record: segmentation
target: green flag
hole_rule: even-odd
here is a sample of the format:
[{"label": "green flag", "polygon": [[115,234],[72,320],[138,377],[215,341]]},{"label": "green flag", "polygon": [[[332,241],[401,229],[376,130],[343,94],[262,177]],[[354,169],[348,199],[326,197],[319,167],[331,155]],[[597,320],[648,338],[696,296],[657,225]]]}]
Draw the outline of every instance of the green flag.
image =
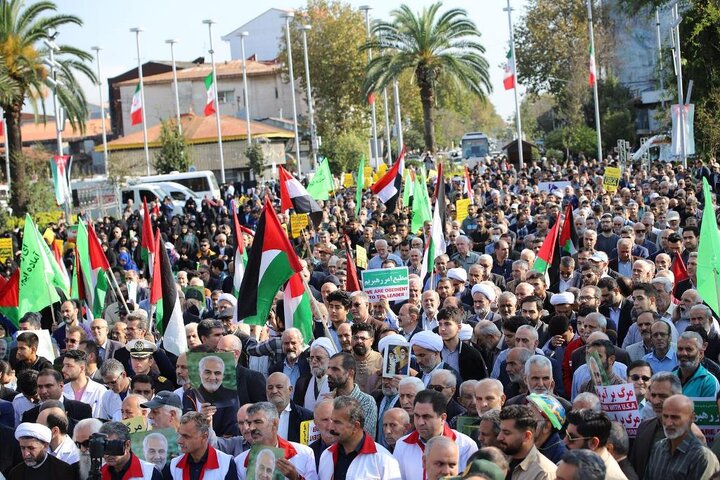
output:
[{"label": "green flag", "polygon": [[323,159],[323,161],[319,162],[317,169],[307,188],[307,192],[316,200],[328,200],[329,198],[328,192],[333,191],[334,189],[334,184],[332,174],[330,170],[329,161],[328,159]]},{"label": "green flag", "polygon": [[432,220],[432,216],[430,200],[428,193],[427,186],[424,182],[424,175],[415,175],[415,181],[412,208],[412,215],[411,232],[415,233],[422,229],[424,222]]},{"label": "green flag", "polygon": [[361,206],[364,186],[364,176],[365,158],[363,154],[360,160],[356,181],[356,216],[359,215],[360,210]]},{"label": "green flag", "polygon": [[55,270],[53,266],[54,259],[47,253],[49,249],[40,235],[30,215],[26,215],[23,240],[18,304],[20,317],[29,312],[38,312],[44,308],[61,300],[55,288]]},{"label": "green flag", "polygon": [[720,314],[720,280],[719,276],[720,268],[720,232],[717,226],[712,198],[713,195],[707,180],[703,177],[704,197],[704,205],[698,251],[697,266],[697,290],[703,301],[714,311],[716,315]]},{"label": "green flag", "polygon": [[410,205],[410,200],[414,195],[414,189],[415,185],[414,180],[414,176],[411,169],[405,169],[403,176],[403,195],[402,199],[404,208]]}]

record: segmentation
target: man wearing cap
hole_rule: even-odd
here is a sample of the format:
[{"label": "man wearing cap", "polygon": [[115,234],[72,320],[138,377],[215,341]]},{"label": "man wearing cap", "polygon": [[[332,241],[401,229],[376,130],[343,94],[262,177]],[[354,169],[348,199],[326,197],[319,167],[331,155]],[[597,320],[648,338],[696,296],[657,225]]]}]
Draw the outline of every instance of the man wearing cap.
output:
[{"label": "man wearing cap", "polygon": [[8,475],[8,480],[65,480],[77,477],[77,470],[63,461],[48,454],[49,445],[52,438],[52,434],[49,428],[37,423],[22,423],[15,429],[15,437],[19,444],[23,462],[11,469]]},{"label": "man wearing cap", "polygon": [[414,355],[420,370],[416,376],[421,379],[426,387],[429,383],[431,374],[434,370],[445,368],[455,374],[458,379],[458,386],[459,388],[460,378],[459,372],[450,366],[443,362],[441,353],[443,349],[444,345],[443,339],[437,334],[427,330],[417,333],[413,338],[410,343]]},{"label": "man wearing cap", "polygon": [[153,381],[153,386],[155,391],[166,390],[172,391],[176,388],[171,381],[166,377],[151,370],[155,362],[153,355],[157,349],[154,343],[141,338],[129,341],[126,347],[130,353],[130,361],[132,369],[134,373],[133,378],[138,375],[149,375]]},{"label": "man wearing cap", "polygon": [[450,281],[454,290],[454,296],[464,303],[470,306],[472,302],[471,294],[468,288],[466,288],[467,282],[467,272],[462,268],[458,267],[449,269],[447,273],[447,277]]},{"label": "man wearing cap", "polygon": [[450,259],[457,265],[467,272],[472,265],[478,263],[480,256],[479,254],[471,250],[471,246],[470,239],[464,235],[460,235],[456,240],[455,244],[457,248],[457,252]]},{"label": "man wearing cap", "polygon": [[533,413],[537,416],[538,424],[535,434],[535,445],[541,453],[554,463],[556,464],[561,460],[567,449],[562,439],[558,433],[563,430],[566,417],[566,410],[558,399],[548,394],[539,394],[531,393],[527,398],[527,404],[532,407]]},{"label": "man wearing cap", "polygon": [[293,401],[297,404],[309,410],[314,410],[317,403],[321,398],[330,392],[327,380],[327,370],[329,362],[329,358],[337,352],[335,346],[329,338],[325,337],[320,337],[313,341],[310,347],[309,361],[311,376],[301,376],[298,380],[294,388],[293,395]]},{"label": "man wearing cap", "polygon": [[181,399],[174,392],[166,391],[160,391],[149,401],[141,404],[142,408],[149,409],[148,419],[152,422],[153,428],[157,429],[166,428],[171,428],[177,431],[180,424],[180,419],[182,415],[182,406]]}]

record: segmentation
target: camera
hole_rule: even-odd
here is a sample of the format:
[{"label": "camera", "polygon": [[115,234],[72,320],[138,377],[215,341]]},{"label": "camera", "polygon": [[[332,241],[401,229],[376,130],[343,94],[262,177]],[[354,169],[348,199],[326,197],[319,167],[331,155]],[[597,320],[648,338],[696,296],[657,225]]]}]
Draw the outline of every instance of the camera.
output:
[{"label": "camera", "polygon": [[117,456],[122,456],[125,452],[125,442],[118,439],[112,440],[108,440],[106,434],[100,433],[93,433],[89,440],[89,450],[91,462],[89,480],[101,480],[101,475],[100,471],[104,455]]}]

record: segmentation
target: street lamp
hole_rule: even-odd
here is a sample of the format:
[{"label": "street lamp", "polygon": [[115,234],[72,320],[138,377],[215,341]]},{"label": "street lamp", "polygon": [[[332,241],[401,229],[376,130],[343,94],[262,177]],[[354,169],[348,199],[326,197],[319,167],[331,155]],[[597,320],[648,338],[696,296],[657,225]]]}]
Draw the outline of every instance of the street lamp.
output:
[{"label": "street lamp", "polygon": [[94,46],[90,48],[96,52],[97,72],[97,83],[99,91],[99,97],[102,125],[102,133],[103,149],[105,168],[105,172],[107,175],[108,160],[107,135],[105,121],[105,113],[103,95],[103,84],[101,75],[100,52],[103,48],[100,46]]},{"label": "street lamp", "polygon": [[141,113],[143,130],[144,144],[144,150],[146,162],[146,169],[147,175],[150,175],[150,161],[148,143],[147,127],[145,106],[144,89],[142,64],[141,63],[140,53],[139,34],[144,31],[142,27],[132,27],[129,31],[136,34],[136,45],[138,65],[138,70],[140,90],[141,106]]},{"label": "street lamp", "polygon": [[521,170],[524,168],[524,161],[522,139],[522,131],[519,99],[517,75],[515,51],[515,43],[512,19],[512,9],[510,4],[510,0],[507,0],[507,6],[504,10],[508,12],[508,20],[512,61],[512,70],[515,76],[514,93],[516,124],[518,139],[518,169]]},{"label": "street lamp", "polygon": [[179,42],[175,39],[168,39],[164,42],[170,45],[173,77],[173,82],[175,98],[176,114],[178,132],[182,135],[181,115],[179,103],[179,93],[177,77],[176,63],[174,53],[174,44]]},{"label": "street lamp", "polygon": [[201,23],[208,25],[209,37],[209,42],[212,68],[213,82],[213,88],[214,100],[216,104],[215,112],[218,141],[221,175],[221,183],[226,183],[224,160],[221,129],[221,122],[219,109],[218,88],[217,89],[218,81],[215,63],[212,36],[212,25],[217,22],[211,19],[205,19]]},{"label": "street lamp", "polygon": [[[376,156],[379,152],[377,134],[376,109],[374,99],[371,103],[371,128],[373,144],[374,151]],[[369,12],[371,9],[371,7],[367,5],[359,6],[359,10],[363,11],[365,15],[366,30],[368,38],[370,38],[370,23]],[[368,49],[368,62],[372,61],[372,53],[371,49]],[[373,166],[377,166],[377,162],[374,162]],[[372,154],[373,152],[371,152],[371,158],[374,158]]]},{"label": "street lamp", "polygon": [[304,60],[307,88],[307,95],[311,143],[311,148],[313,165],[317,167],[317,151],[318,147],[316,133],[316,128],[314,122],[314,112],[310,76],[307,41],[307,32],[313,28],[309,25],[303,25],[301,28],[303,36]]},{"label": "street lamp", "polygon": [[295,94],[294,74],[292,56],[292,51],[290,35],[290,22],[294,17],[294,12],[288,12],[283,15],[286,21],[286,42],[288,54],[288,64],[291,88],[291,92],[293,112],[293,120],[295,139],[295,145],[298,177],[301,178],[300,144],[297,121],[297,108]]},{"label": "street lamp", "polygon": [[683,94],[683,85],[682,66],[680,36],[680,28],[679,26],[682,21],[679,11],[678,0],[674,0],[671,4],[672,9],[673,21],[672,27],[673,31],[673,41],[675,49],[675,66],[677,82],[678,102],[678,119],[680,130],[680,148],[681,146],[680,157],[684,168],[687,166],[687,155],[685,121],[686,121]]},{"label": "street lamp", "polygon": [[247,78],[247,61],[245,51],[245,38],[249,36],[249,32],[245,31],[239,33],[241,41],[242,68],[243,76],[243,84],[245,108],[245,113],[247,132],[247,144],[248,148],[251,147],[252,143],[250,119],[249,92]]}]

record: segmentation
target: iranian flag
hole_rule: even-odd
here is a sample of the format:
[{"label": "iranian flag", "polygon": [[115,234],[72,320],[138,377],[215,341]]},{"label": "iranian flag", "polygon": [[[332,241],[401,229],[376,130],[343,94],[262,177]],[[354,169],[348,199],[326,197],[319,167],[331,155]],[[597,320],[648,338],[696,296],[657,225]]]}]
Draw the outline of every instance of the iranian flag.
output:
[{"label": "iranian flag", "polygon": [[67,171],[67,167],[70,157],[69,155],[55,155],[50,163],[56,200],[57,205],[62,205],[71,200],[71,194],[68,181]]},{"label": "iranian flag", "polygon": [[370,187],[373,194],[377,195],[381,202],[385,204],[387,213],[389,214],[395,211],[402,183],[404,171],[404,161],[405,151],[403,149],[399,157],[393,166],[388,170],[386,174]]},{"label": "iranian flag", "polygon": [[285,328],[295,328],[299,329],[306,344],[311,343],[312,337],[312,328],[313,320],[311,306],[311,300],[306,289],[300,273],[294,273],[287,283],[283,292]]},{"label": "iranian flag", "polygon": [[503,82],[505,90],[509,90],[515,88],[515,76],[516,76],[514,59],[512,53],[512,49],[509,49],[506,56],[506,64],[504,68],[504,77]]},{"label": "iranian flag", "polygon": [[573,256],[578,252],[577,247],[579,240],[574,224],[573,211],[572,205],[568,205],[565,212],[563,227],[560,236],[559,244],[561,256],[562,254]]},{"label": "iranian flag", "polygon": [[152,271],[153,272],[150,296],[150,302],[154,307],[156,328],[162,338],[163,348],[177,356],[185,353],[188,349],[180,301],[168,255],[158,230],[155,235],[155,249],[156,253]]},{"label": "iranian flag", "polygon": [[322,220],[322,210],[313,198],[297,179],[283,167],[279,165],[281,207],[282,211],[293,209],[295,213],[307,213],[315,225],[319,225]]},{"label": "iranian flag", "polygon": [[548,233],[538,253],[532,269],[544,274],[552,263],[556,252],[559,231],[560,219],[558,219]]},{"label": "iranian flag", "polygon": [[[444,233],[444,221],[442,213],[446,208],[445,193],[444,182],[440,181],[443,186],[439,187],[434,208],[431,233],[430,238],[426,240],[425,250],[422,264],[420,278],[424,280],[428,274],[433,274],[435,259],[446,252],[446,243]],[[440,169],[438,173],[441,173]]]},{"label": "iranian flag", "polygon": [[[110,270],[110,266],[97,235],[91,225],[86,226],[81,219],[78,223],[77,249],[80,266],[80,274],[78,278],[78,291],[84,291],[84,297],[94,317],[101,317],[105,306],[105,298],[110,286],[106,273]],[[84,284],[80,287],[79,282]],[[81,298],[78,294],[77,298]]]},{"label": "iranian flag", "polygon": [[264,208],[257,225],[256,234],[238,296],[237,313],[239,320],[249,324],[265,325],[271,307],[275,296],[279,290],[296,272],[300,272],[302,268],[289,240],[276,215],[270,200],[266,196]]},{"label": "iranian flag", "polygon": [[143,260],[145,267],[148,272],[151,272],[154,264],[154,258],[156,253],[155,246],[155,239],[153,233],[151,216],[148,207],[146,198],[143,198],[143,219],[141,237],[141,259]]},{"label": "iranian flag", "polygon": [[141,88],[140,83],[138,83],[132,98],[131,111],[131,125],[136,125],[142,123],[143,119],[143,110],[141,92]]},{"label": "iranian flag", "polygon": [[594,49],[591,44],[589,52],[590,59],[589,60],[589,84],[591,87],[595,85],[596,79],[596,65],[595,60]]},{"label": "iranian flag", "polygon": [[469,172],[469,168],[465,165],[464,180],[463,193],[466,194],[468,199],[470,199],[470,204],[474,204],[473,192],[471,180]]},{"label": "iranian flag", "polygon": [[214,77],[212,71],[204,80],[206,91],[206,104],[204,110],[204,115],[207,116],[214,114],[216,112],[215,103],[216,99],[215,96],[214,81]]},{"label": "iranian flag", "polygon": [[16,269],[10,277],[0,288],[0,313],[6,317],[13,324],[16,329],[19,328],[19,291],[20,269]]},{"label": "iranian flag", "polygon": [[233,295],[237,296],[241,286],[248,260],[247,249],[245,244],[243,231],[237,216],[237,207],[233,201],[233,212],[234,230],[236,250],[234,257]]}]

